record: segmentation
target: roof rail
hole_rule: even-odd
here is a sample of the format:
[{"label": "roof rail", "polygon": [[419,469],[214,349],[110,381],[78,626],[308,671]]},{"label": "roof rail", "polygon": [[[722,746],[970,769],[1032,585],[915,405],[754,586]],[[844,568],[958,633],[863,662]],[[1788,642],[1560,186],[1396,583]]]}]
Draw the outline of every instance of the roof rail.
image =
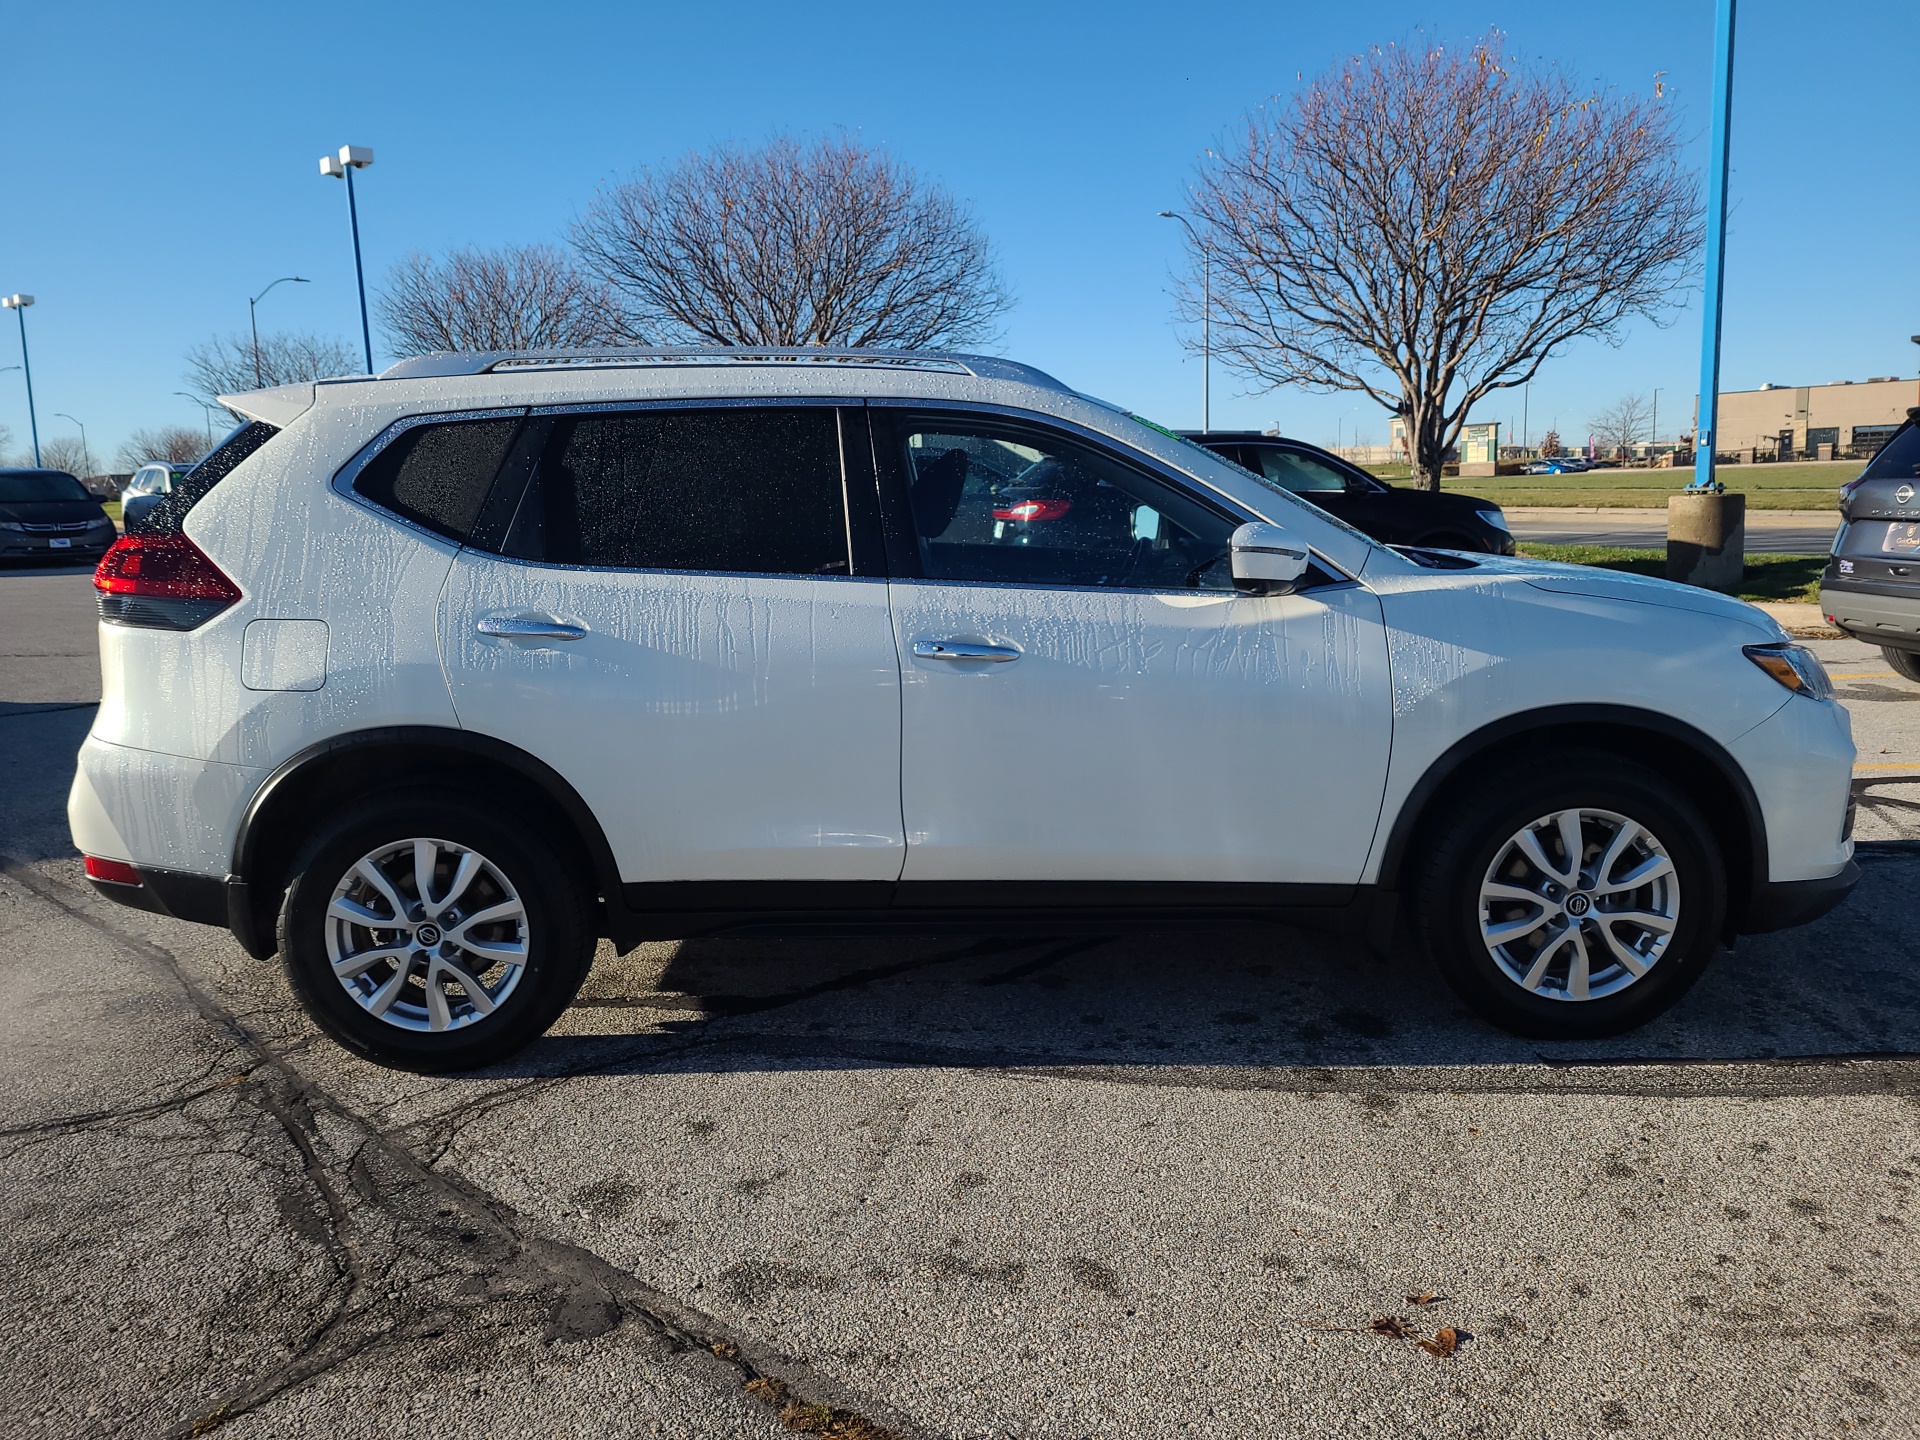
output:
[{"label": "roof rail", "polygon": [[380,374],[383,380],[470,376],[531,370],[636,368],[662,366],[773,365],[854,366],[950,374],[1017,381],[1063,391],[1069,389],[1057,379],[1032,367],[995,357],[946,352],[856,348],[683,346],[679,347],[612,347],[601,349],[547,349],[467,353],[436,352],[399,361]]}]

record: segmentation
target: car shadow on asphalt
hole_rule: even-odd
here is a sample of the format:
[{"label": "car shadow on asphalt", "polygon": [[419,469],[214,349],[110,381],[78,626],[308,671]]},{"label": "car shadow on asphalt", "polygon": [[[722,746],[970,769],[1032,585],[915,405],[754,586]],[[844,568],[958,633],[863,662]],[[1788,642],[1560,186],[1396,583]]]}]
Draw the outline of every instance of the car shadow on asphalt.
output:
[{"label": "car shadow on asphalt", "polygon": [[1507,1036],[1459,1003],[1410,942],[1383,959],[1342,938],[1277,926],[1046,938],[714,938],[645,946],[625,957],[604,956],[561,1027],[504,1069],[524,1076],[653,1069],[729,1071],[923,1065],[1006,1068],[1207,1069],[1257,1084],[1256,1073],[1345,1067],[1610,1066],[1808,1062],[1920,1056],[1920,985],[1907,910],[1920,884],[1920,848],[1893,844],[1862,849],[1863,883],[1835,913],[1799,930],[1740,939],[1669,1014],[1631,1034],[1572,1045]]}]

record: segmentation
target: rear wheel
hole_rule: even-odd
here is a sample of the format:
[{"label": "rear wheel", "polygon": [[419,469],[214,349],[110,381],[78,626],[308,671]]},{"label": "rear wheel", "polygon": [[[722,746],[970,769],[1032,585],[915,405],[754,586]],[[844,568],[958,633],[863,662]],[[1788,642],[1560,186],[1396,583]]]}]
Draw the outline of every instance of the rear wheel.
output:
[{"label": "rear wheel", "polygon": [[371,801],[342,812],[325,825],[297,863],[280,914],[280,948],[291,984],[314,1021],[342,1044],[382,1064],[429,1073],[473,1068],[507,1057],[542,1034],[573,999],[592,957],[591,890],[566,862],[567,849],[536,827],[480,809],[461,796],[424,792]]},{"label": "rear wheel", "polygon": [[1920,682],[1920,654],[1888,647],[1882,647],[1882,653],[1888,664],[1899,675],[1914,682]]},{"label": "rear wheel", "polygon": [[1461,798],[1457,813],[1428,832],[1430,843],[1416,873],[1413,897],[1423,938],[1440,969],[1462,998],[1496,1024],[1520,1034],[1553,1039],[1592,1038],[1634,1028],[1666,1010],[1693,984],[1717,950],[1727,904],[1724,867],[1714,835],[1697,809],[1656,773],[1609,755],[1565,750],[1494,775]]}]

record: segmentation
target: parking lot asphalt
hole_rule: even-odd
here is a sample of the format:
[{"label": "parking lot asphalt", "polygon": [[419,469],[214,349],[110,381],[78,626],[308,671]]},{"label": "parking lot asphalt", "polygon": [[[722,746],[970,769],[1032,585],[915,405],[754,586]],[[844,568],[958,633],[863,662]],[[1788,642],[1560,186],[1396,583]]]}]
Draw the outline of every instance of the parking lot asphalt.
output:
[{"label": "parking lot asphalt", "polygon": [[[1911,918],[1920,854],[1896,842],[1863,852],[1863,884],[1836,913],[1803,930],[1742,940],[1671,1014],[1641,1032],[1599,1044],[1547,1046],[1503,1036],[1464,1012],[1411,949],[1380,961],[1330,937],[1282,929],[1045,939],[701,940],[609,952],[555,1032],[508,1067],[454,1080],[403,1076],[359,1063],[313,1033],[274,966],[249,960],[224,933],[117,908],[88,890],[64,833],[63,796],[97,693],[84,574],[0,574],[0,1335],[0,1435],[771,1436],[806,1430],[911,1436],[1910,1434],[1920,1390],[1920,995]],[[1920,694],[1847,642],[1816,642],[1838,674],[1867,765],[1920,759]],[[1909,824],[1893,805],[1862,814],[1891,837]],[[1450,1326],[1452,1354],[1419,1348]]]},{"label": "parking lot asphalt", "polygon": [[[1513,535],[1523,543],[1586,544],[1632,548],[1665,549],[1668,519],[1666,508],[1570,507],[1513,506],[1503,510]],[[1829,552],[1840,517],[1833,511],[1778,511],[1750,509],[1745,514],[1745,550],[1753,554],[1823,554]]]}]

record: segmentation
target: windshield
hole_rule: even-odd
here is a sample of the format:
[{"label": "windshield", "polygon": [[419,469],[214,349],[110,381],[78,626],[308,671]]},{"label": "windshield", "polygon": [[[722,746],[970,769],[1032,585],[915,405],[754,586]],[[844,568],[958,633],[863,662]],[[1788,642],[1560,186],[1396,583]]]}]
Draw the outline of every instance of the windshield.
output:
[{"label": "windshield", "polygon": [[1259,483],[1263,488],[1287,499],[1290,503],[1314,510],[1316,517],[1338,527],[1371,546],[1378,543],[1354,526],[1316,505],[1302,495],[1293,492],[1277,480],[1248,469],[1222,454],[1196,441],[1138,415],[1130,415],[1131,419],[1180,444],[1216,463],[1224,464]]},{"label": "windshield", "polygon": [[0,503],[27,503],[53,501],[87,500],[91,497],[77,479],[63,472],[41,471],[0,474]]}]

